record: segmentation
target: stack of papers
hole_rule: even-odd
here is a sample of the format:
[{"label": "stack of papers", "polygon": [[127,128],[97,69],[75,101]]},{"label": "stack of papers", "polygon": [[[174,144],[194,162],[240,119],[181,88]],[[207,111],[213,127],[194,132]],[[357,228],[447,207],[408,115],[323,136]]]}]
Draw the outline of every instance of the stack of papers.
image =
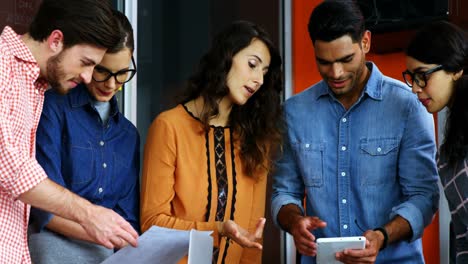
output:
[{"label": "stack of papers", "polygon": [[211,263],[212,259],[213,245],[213,238],[211,235],[212,231],[202,231],[192,230],[188,231],[171,229],[153,226],[138,238],[138,247],[128,246],[120,250],[100,264],[114,264],[121,263],[144,264],[151,263],[170,264],[174,264],[188,254],[188,264],[198,264]]}]

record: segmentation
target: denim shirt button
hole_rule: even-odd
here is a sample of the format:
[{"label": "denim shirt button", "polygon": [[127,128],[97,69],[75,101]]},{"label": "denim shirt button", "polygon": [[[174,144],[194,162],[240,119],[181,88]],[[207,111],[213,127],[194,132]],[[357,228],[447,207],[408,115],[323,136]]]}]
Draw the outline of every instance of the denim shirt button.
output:
[{"label": "denim shirt button", "polygon": [[347,120],[348,119],[344,118],[342,120],[343,123],[347,122]]},{"label": "denim shirt button", "polygon": [[382,150],[379,146],[377,149],[378,152],[381,152]]},{"label": "denim shirt button", "polygon": [[105,142],[104,144],[104,141],[101,141],[99,142],[100,146],[104,146]]},{"label": "denim shirt button", "polygon": [[345,204],[347,203],[347,200],[346,199],[342,199],[342,203]]},{"label": "denim shirt button", "polygon": [[106,168],[108,166],[106,165],[108,164],[104,163],[102,164],[103,168]]},{"label": "denim shirt button", "polygon": [[309,145],[308,143],[304,145],[306,146],[304,147],[309,148],[310,144]]},{"label": "denim shirt button", "polygon": [[98,191],[100,193],[104,192],[103,191],[103,188],[99,188]]},{"label": "denim shirt button", "polygon": [[341,149],[342,151],[346,151],[347,147],[346,149],[346,146],[342,146]]},{"label": "denim shirt button", "polygon": [[343,227],[343,229],[348,229],[348,225],[344,224]]},{"label": "denim shirt button", "polygon": [[344,176],[342,177],[346,176],[346,172],[341,172],[341,176]]}]

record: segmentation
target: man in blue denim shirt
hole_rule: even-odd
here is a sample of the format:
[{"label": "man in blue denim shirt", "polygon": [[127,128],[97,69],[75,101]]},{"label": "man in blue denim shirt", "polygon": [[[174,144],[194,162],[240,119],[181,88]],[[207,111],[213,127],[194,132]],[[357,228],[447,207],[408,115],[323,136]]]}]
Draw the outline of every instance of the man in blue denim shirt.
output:
[{"label": "man in blue denim shirt", "polygon": [[[275,222],[294,237],[296,247],[302,255],[301,263],[314,263],[317,250],[315,239],[322,237],[365,236],[367,240],[365,250],[345,250],[336,254],[337,260],[346,263],[424,263],[421,240],[424,227],[430,223],[437,208],[439,196],[438,192],[433,120],[416,98],[402,83],[383,75],[375,64],[365,61],[365,55],[370,49],[371,33],[364,30],[364,21],[358,8],[350,2],[326,1],[315,8],[310,18],[309,31],[314,47],[317,65],[323,80],[301,93],[289,99],[285,104],[285,115],[288,126],[282,157],[277,163],[274,179],[272,202],[272,214]],[[306,197],[306,212],[302,203]]]}]

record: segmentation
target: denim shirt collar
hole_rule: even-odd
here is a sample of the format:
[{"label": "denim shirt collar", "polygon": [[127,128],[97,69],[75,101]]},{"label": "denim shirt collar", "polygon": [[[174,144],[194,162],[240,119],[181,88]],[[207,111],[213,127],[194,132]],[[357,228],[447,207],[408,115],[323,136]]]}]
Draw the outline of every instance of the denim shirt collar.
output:
[{"label": "denim shirt collar", "polygon": [[[366,62],[366,65],[371,72],[371,74],[364,89],[364,94],[367,94],[371,98],[375,100],[382,100],[382,89],[383,75],[378,68],[373,62]],[[334,98],[335,97],[333,93],[329,88],[326,82],[325,83],[323,80],[318,83],[318,88],[317,86],[318,91],[316,94],[316,100],[323,96],[328,95]],[[362,94],[359,99],[361,101]]]},{"label": "denim shirt collar", "polygon": [[[84,107],[84,106],[88,105],[94,109],[94,108],[92,103],[93,99],[87,88],[84,83],[83,85],[82,83],[76,87],[69,92],[69,98],[71,106],[74,108]],[[110,118],[114,118],[116,122],[117,120],[118,122],[118,115],[119,111],[117,101],[115,96],[113,96],[109,102],[110,102],[111,107]]]}]

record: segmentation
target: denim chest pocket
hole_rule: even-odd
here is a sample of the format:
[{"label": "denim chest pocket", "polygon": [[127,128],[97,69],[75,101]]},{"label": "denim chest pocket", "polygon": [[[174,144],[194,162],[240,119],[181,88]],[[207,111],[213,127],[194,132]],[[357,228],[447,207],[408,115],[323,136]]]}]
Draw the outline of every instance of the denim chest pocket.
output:
[{"label": "denim chest pocket", "polygon": [[358,171],[362,186],[363,185],[378,185],[388,183],[390,183],[396,179],[397,173],[397,168],[398,150],[399,142],[397,138],[366,138],[360,140],[360,154],[358,158]]},{"label": "denim chest pocket", "polygon": [[320,142],[298,142],[293,144],[293,147],[295,151],[297,160],[297,164],[299,168],[306,187],[321,187],[323,184],[323,165],[324,147],[324,143]]},{"label": "denim chest pocket", "polygon": [[136,175],[129,175],[134,171],[131,168],[131,163],[134,158],[129,155],[134,152],[129,152],[128,155],[123,155],[116,152],[112,152],[113,159],[113,163],[114,171],[111,176],[112,178],[112,186],[113,190],[117,191],[122,192],[122,195],[126,193],[129,187],[131,187],[133,182],[129,182],[129,179],[136,180],[131,177],[139,177]]},{"label": "denim chest pocket", "polygon": [[[81,146],[71,145],[70,148],[70,155],[64,167],[65,170],[70,169],[69,174],[71,177],[67,179],[71,185],[76,187],[88,184],[89,182],[93,180],[94,172],[94,152],[92,146]],[[68,178],[65,173],[64,178]]]}]

